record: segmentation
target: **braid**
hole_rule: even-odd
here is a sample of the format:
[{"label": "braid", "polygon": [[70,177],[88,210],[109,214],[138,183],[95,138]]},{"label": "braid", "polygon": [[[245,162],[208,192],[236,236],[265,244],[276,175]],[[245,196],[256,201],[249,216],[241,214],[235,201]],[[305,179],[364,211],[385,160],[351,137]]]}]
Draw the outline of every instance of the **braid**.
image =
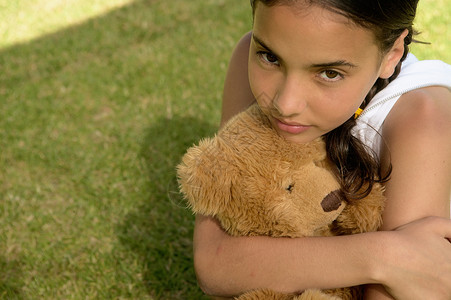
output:
[{"label": "braid", "polygon": [[364,109],[367,105],[374,97],[377,93],[384,89],[387,85],[395,79],[396,79],[399,74],[401,70],[401,66],[406,57],[409,52],[409,46],[412,41],[412,36],[413,32],[412,28],[409,28],[409,32],[405,39],[404,40],[404,51],[403,55],[401,59],[395,68],[394,72],[391,77],[384,79],[379,77],[373,86],[370,90],[360,108]]},{"label": "braid", "polygon": [[[337,166],[336,171],[336,175],[340,182],[341,187],[348,199],[362,199],[370,193],[375,182],[383,182],[387,180],[388,176],[382,177],[380,165],[378,160],[372,151],[368,151],[367,147],[357,138],[351,134],[351,129],[356,125],[356,121],[353,117],[339,127],[330,132],[325,135],[326,148],[329,159]],[[365,185],[365,189],[362,189]]]},{"label": "braid", "polygon": [[377,93],[384,89],[389,83],[396,79],[399,74],[401,70],[402,63],[406,58],[409,52],[409,45],[413,42],[419,42],[413,39],[413,35],[419,34],[413,30],[412,26],[410,26],[408,35],[404,38],[404,51],[403,55],[401,59],[395,68],[394,72],[391,77],[385,79],[379,78],[377,80],[373,86],[370,90],[360,108],[364,109],[367,105],[374,97]]},{"label": "braid", "polygon": [[[341,182],[342,189],[349,199],[360,199],[368,195],[371,191],[374,183],[378,182],[382,183],[388,181],[391,173],[391,164],[389,167],[387,174],[382,174],[381,165],[378,157],[374,151],[365,146],[359,139],[352,135],[351,130],[357,123],[353,117],[339,127],[325,135],[326,145],[329,158],[337,167],[337,176]],[[363,110],[374,96],[391,82],[396,79],[400,72],[402,63],[409,52],[409,46],[413,40],[411,35],[416,34],[410,26],[409,32],[404,41],[404,52],[391,77],[385,79],[379,78],[370,90],[361,106]]]}]

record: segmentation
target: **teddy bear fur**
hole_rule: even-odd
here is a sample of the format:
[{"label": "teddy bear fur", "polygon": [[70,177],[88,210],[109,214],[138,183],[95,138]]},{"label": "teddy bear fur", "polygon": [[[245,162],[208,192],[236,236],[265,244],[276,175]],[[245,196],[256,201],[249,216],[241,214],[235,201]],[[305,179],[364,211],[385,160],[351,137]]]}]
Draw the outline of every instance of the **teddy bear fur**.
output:
[{"label": "teddy bear fur", "polygon": [[[288,237],[327,236],[375,231],[382,224],[381,214],[384,206],[383,187],[377,183],[368,196],[359,200],[348,200],[340,190],[340,186],[333,172],[333,166],[327,158],[324,142],[321,137],[309,143],[301,144],[292,143],[280,136],[260,108],[256,104],[231,119],[214,137],[201,140],[199,144],[188,149],[177,169],[180,190],[194,213],[216,218],[226,232],[233,236],[250,236],[261,235],[275,237]],[[240,300],[273,299],[290,299],[316,300],[325,299],[358,299],[362,296],[361,286],[331,290],[307,290],[299,294],[284,294],[266,289],[250,291],[236,298]]]}]

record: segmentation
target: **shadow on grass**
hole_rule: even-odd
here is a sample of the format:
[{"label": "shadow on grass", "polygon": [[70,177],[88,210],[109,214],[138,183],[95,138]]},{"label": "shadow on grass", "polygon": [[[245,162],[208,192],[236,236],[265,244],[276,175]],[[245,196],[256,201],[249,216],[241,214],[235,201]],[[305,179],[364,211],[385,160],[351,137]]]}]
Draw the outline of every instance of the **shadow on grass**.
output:
[{"label": "shadow on grass", "polygon": [[24,299],[21,293],[21,282],[22,272],[20,266],[20,262],[16,260],[10,260],[4,257],[0,256],[0,299]]},{"label": "shadow on grass", "polygon": [[147,135],[142,146],[142,156],[146,161],[149,177],[149,198],[127,216],[124,222],[118,230],[121,242],[128,248],[137,254],[144,266],[143,280],[151,295],[161,299],[201,299],[205,297],[197,286],[192,259],[192,240],[194,217],[186,206],[184,201],[178,191],[175,169],[186,149],[191,146],[201,138],[212,134],[215,129],[211,124],[203,123],[197,119],[186,117],[174,117],[170,119],[162,118],[147,130]]},{"label": "shadow on grass", "polygon": [[[231,49],[226,39],[211,39],[212,25],[234,21],[223,9],[239,13],[238,1],[204,1],[200,3],[183,1],[140,0],[116,10],[29,42],[15,45],[0,50],[0,149],[0,163],[8,167],[16,177],[8,185],[0,186],[0,195],[7,190],[12,193],[34,194],[35,186],[48,184],[48,173],[58,179],[53,188],[64,199],[75,199],[96,213],[100,206],[105,205],[106,221],[119,220],[116,228],[121,254],[112,257],[113,263],[122,258],[133,263],[137,261],[141,265],[115,271],[135,283],[139,277],[145,286],[144,292],[156,299],[202,299],[203,295],[197,286],[192,264],[192,235],[194,216],[185,208],[177,187],[175,167],[186,149],[203,136],[211,135],[216,127],[200,120],[218,105],[211,95],[216,93],[220,81],[215,74],[221,71],[221,63],[207,57],[224,57]],[[12,275],[0,278],[0,298],[7,293],[9,298],[20,297],[28,291],[24,288],[32,279],[29,270],[40,272],[43,265],[59,264],[63,257],[56,257],[26,268],[20,273],[20,264],[12,263],[0,256],[0,273]],[[18,189],[23,181],[23,167],[41,172],[30,179],[38,182],[25,185],[24,192]],[[148,182],[141,192],[142,176],[135,158],[139,151],[148,173]],[[126,294],[124,286],[128,282],[111,282],[110,277],[105,276],[105,285],[101,285],[98,292],[108,286],[117,286],[117,295]],[[12,224],[25,216],[41,212],[20,210],[16,215],[0,220],[6,224]],[[141,125],[149,120],[150,124],[145,133],[142,145],[135,146],[142,130]],[[115,193],[109,193],[109,182],[124,182],[124,187],[120,186]],[[122,221],[122,205],[137,206]],[[85,218],[80,228],[95,226],[90,218]],[[41,290],[52,289],[51,283],[43,281]],[[163,117],[172,104],[171,118]],[[115,270],[99,267],[101,272],[111,273]],[[109,203],[115,199],[127,199],[122,202]],[[141,276],[128,276],[133,272],[140,272]],[[199,119],[189,116],[202,115]],[[24,249],[29,242],[23,242]]]}]

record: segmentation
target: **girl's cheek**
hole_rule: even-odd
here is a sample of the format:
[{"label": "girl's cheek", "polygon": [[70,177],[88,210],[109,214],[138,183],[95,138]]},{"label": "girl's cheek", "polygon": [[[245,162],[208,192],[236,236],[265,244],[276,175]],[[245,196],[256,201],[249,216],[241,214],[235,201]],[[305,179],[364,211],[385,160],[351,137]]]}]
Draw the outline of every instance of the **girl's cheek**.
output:
[{"label": "girl's cheek", "polygon": [[271,100],[271,96],[269,96],[273,94],[272,88],[266,85],[262,84],[255,83],[251,88],[254,96],[257,101],[258,102],[262,104],[267,104],[272,101]]},{"label": "girl's cheek", "polygon": [[276,89],[276,85],[277,79],[268,72],[262,72],[258,70],[250,70],[249,78],[251,89],[255,97],[272,95]]},{"label": "girl's cheek", "polygon": [[255,70],[255,66],[249,66],[249,81],[251,90],[255,98],[261,93],[262,86],[261,82],[262,80],[261,76],[259,76],[257,71]]}]

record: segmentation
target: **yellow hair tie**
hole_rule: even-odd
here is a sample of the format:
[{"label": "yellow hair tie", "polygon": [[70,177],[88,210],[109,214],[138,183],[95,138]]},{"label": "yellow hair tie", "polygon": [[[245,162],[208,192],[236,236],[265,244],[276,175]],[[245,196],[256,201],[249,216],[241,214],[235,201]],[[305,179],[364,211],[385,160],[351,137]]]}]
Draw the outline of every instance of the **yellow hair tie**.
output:
[{"label": "yellow hair tie", "polygon": [[354,115],[354,119],[357,119],[361,114],[363,110],[364,109],[358,108]]}]

